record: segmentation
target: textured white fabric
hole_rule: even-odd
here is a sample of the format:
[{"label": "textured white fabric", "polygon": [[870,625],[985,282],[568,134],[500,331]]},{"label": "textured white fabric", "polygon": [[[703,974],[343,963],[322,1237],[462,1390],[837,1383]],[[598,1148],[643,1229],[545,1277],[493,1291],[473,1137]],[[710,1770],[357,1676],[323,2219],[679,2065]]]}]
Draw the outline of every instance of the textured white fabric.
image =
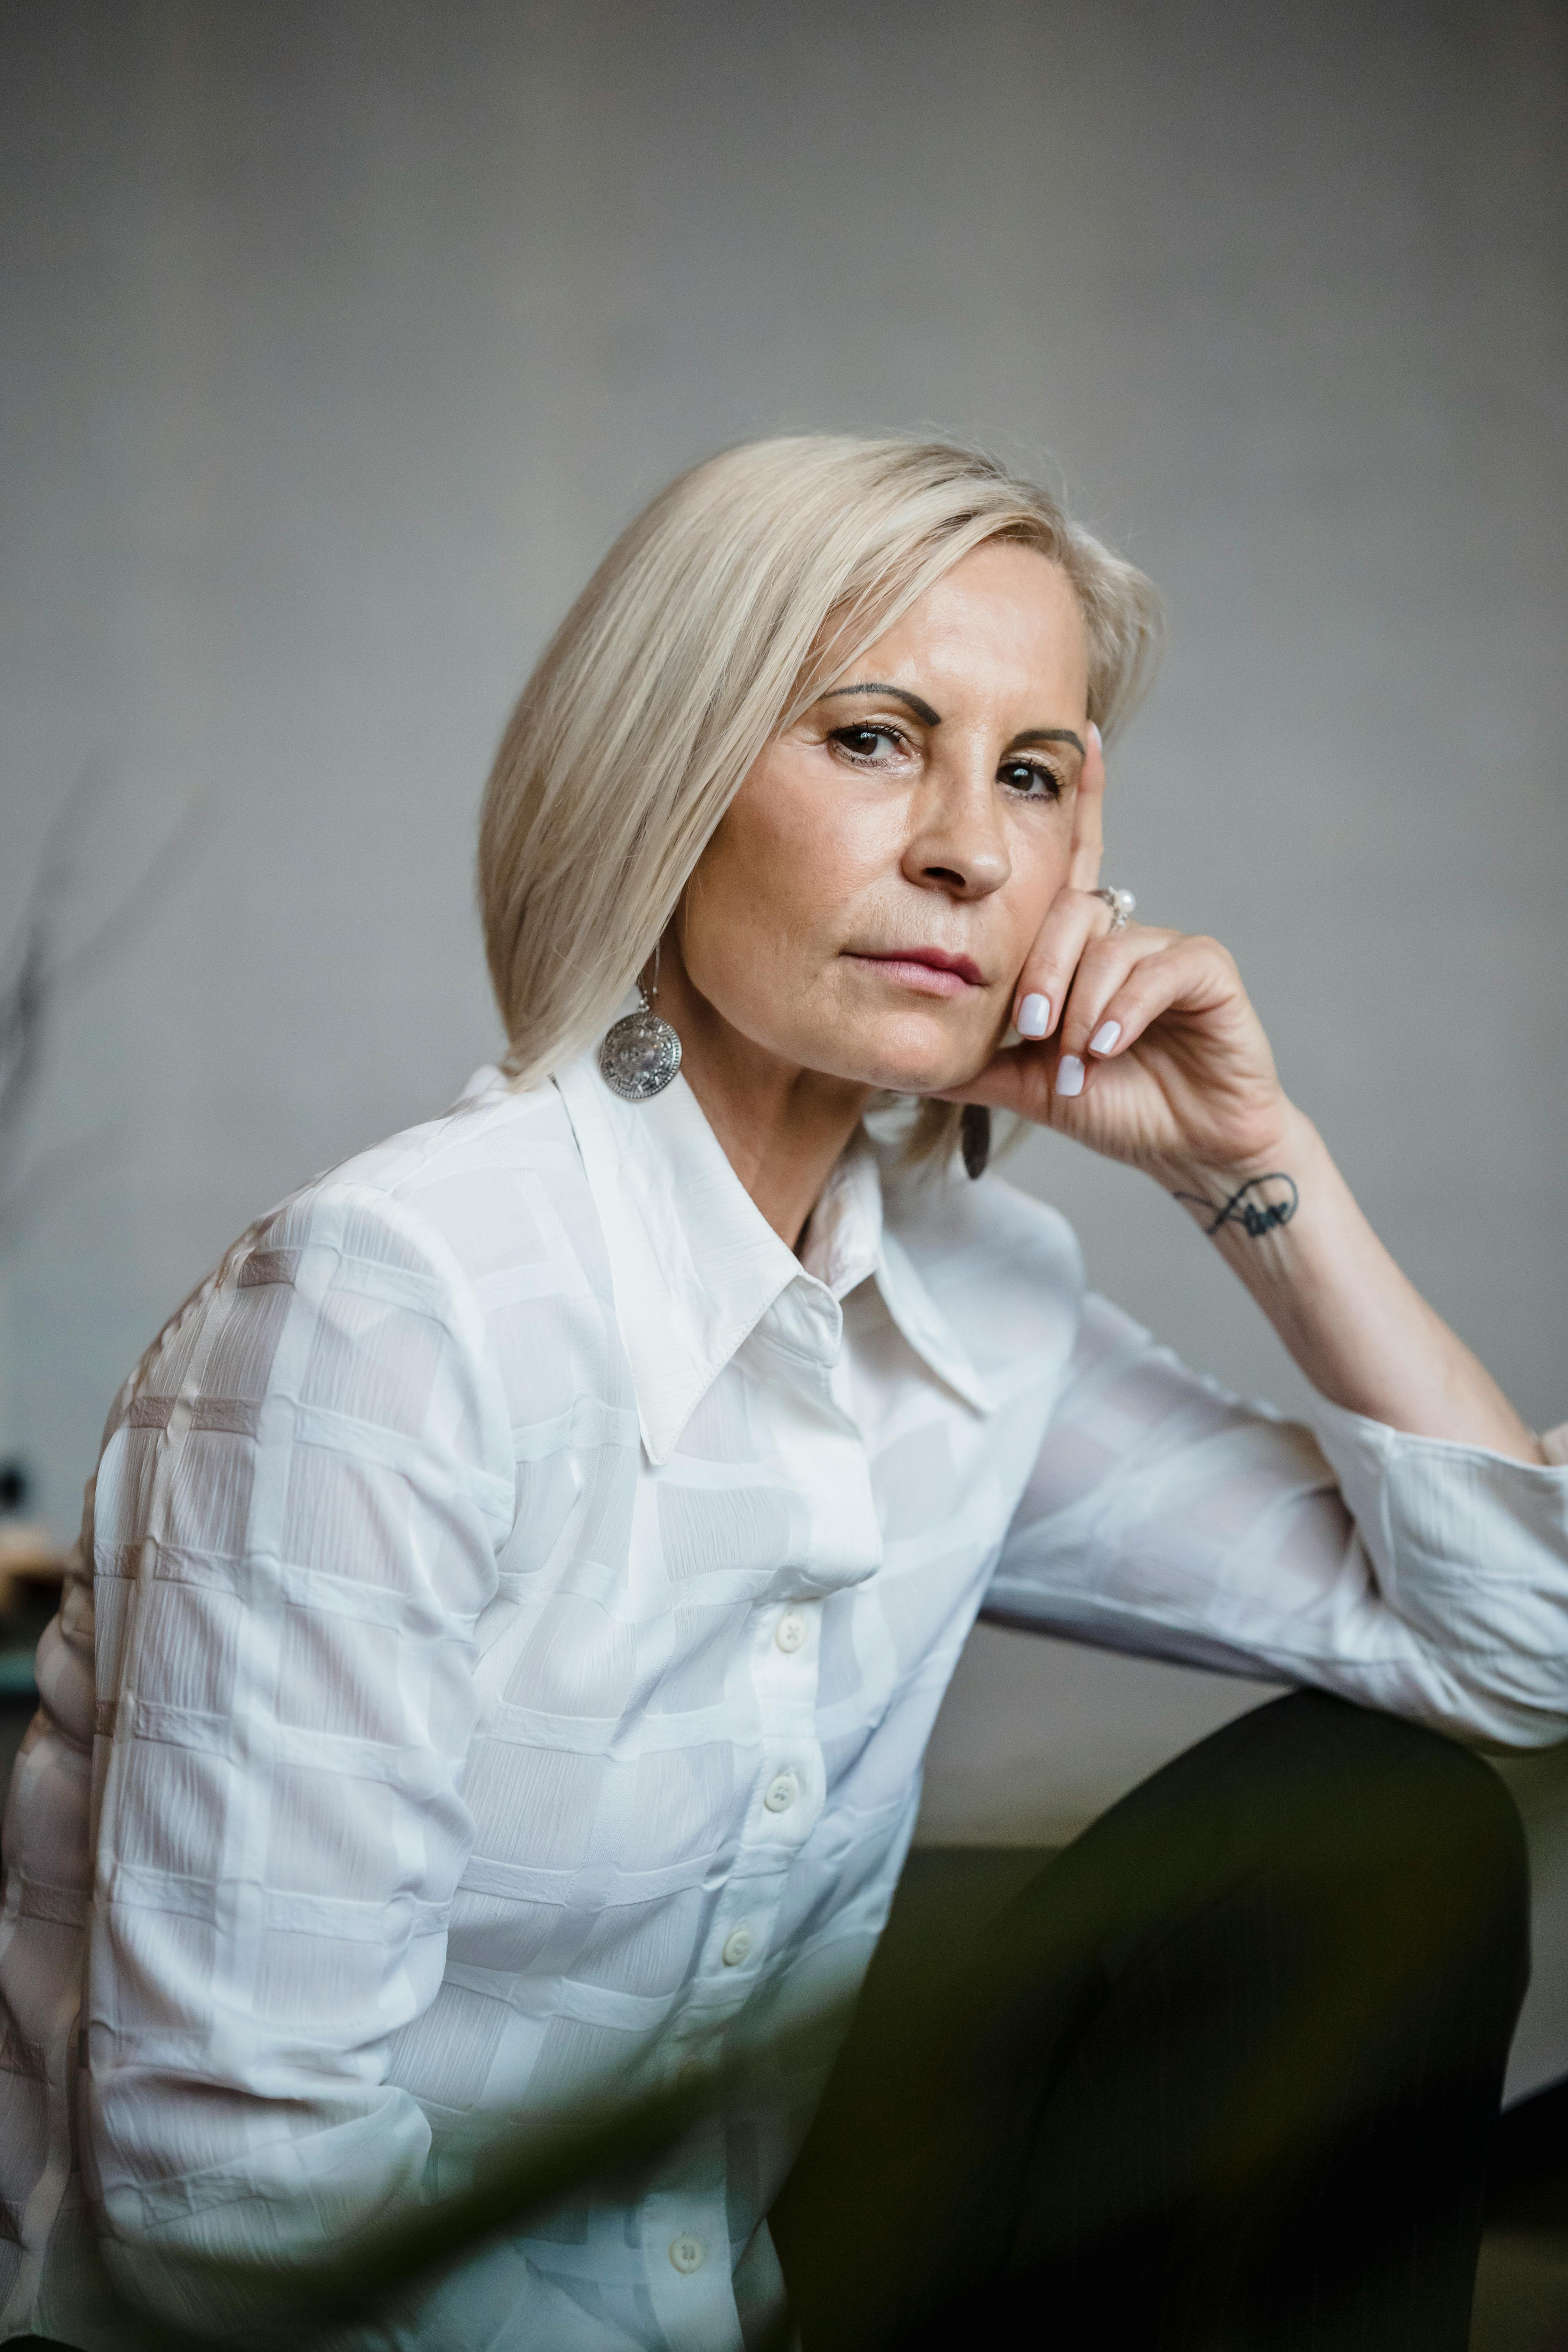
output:
[{"label": "textured white fabric", "polygon": [[[1325,1686],[1483,1738],[1528,1745],[1562,1736],[1568,1698],[1568,1473],[1413,1439],[1325,1407],[1321,1439],[1225,1396],[1083,1287],[1076,1244],[1059,1217],[993,1179],[888,1182],[863,1139],[836,1171],[798,1263],[747,1199],[684,1083],[645,1107],[621,1105],[586,1060],[525,1098],[483,1078],[451,1112],[318,1179],[246,1234],[163,1333],[116,1402],[66,1604],[38,1655],[43,1706],[13,1779],[0,1953],[0,2335],[32,2328],[106,2351],[133,2340],[108,2308],[87,2211],[97,2206],[108,2273],[153,2315],[221,2333],[237,2315],[181,2270],[191,2251],[288,2256],[464,2180],[478,2125],[535,2116],[595,2085],[664,2082],[773,2002],[858,1979],[885,1917],[915,1816],[927,1734],[976,1610],[1101,1643]],[[778,2287],[763,2220],[805,2117],[731,2116],[631,2207],[588,2200],[422,2289],[400,2318],[333,2343],[732,2352]]]}]

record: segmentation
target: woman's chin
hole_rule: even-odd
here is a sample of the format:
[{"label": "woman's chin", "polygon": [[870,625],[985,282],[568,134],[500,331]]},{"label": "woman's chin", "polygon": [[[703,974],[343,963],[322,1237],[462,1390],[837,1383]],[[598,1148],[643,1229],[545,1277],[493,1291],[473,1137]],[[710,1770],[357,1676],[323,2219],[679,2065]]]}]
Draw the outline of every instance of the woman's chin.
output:
[{"label": "woman's chin", "polygon": [[901,1094],[928,1096],[967,1084],[990,1058],[994,1042],[990,1034],[953,1034],[958,1024],[900,1023],[900,1034],[867,1039],[866,1081],[882,1089]]},{"label": "woman's chin", "polygon": [[989,1057],[984,1048],[955,1054],[948,1043],[941,1052],[914,1053],[868,1049],[863,1055],[854,1055],[852,1067],[840,1050],[835,1058],[840,1076],[879,1091],[912,1096],[930,1096],[967,1084]]},{"label": "woman's chin", "polygon": [[994,1015],[981,1022],[974,1008],[942,1005],[901,1008],[894,1014],[840,1000],[826,1006],[810,1006],[811,1016],[759,1036],[781,1056],[845,1083],[902,1095],[930,1095],[966,1084],[994,1051]]}]

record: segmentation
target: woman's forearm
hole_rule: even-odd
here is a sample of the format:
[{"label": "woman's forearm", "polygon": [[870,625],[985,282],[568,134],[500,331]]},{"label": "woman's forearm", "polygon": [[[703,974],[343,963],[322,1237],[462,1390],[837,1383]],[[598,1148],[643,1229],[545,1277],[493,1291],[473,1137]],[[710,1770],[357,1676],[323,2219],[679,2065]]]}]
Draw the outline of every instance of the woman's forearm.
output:
[{"label": "woman's forearm", "polygon": [[1476,1444],[1528,1463],[1543,1460],[1539,1442],[1483,1366],[1409,1282],[1375,1234],[1311,1122],[1292,1108],[1283,1148],[1268,1164],[1227,1170],[1164,1167],[1159,1176],[1242,1279],[1310,1381],[1329,1401],[1415,1435]]}]

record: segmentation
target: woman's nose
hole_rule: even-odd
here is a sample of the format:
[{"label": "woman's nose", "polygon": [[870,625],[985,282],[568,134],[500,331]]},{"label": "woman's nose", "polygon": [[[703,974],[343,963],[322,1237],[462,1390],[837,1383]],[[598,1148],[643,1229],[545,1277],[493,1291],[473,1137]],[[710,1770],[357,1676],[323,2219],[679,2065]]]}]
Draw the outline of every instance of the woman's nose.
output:
[{"label": "woman's nose", "polygon": [[996,805],[994,780],[988,772],[984,779],[954,780],[942,785],[933,781],[921,795],[916,824],[906,845],[902,864],[907,879],[967,899],[983,898],[1004,885],[1012,866]]}]

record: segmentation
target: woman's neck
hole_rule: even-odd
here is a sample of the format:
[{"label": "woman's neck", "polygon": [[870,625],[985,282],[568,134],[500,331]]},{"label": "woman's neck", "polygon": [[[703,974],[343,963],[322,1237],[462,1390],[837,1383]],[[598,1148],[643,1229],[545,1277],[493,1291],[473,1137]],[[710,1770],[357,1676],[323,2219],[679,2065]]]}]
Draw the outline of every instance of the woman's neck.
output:
[{"label": "woman's neck", "polygon": [[681,1075],[687,1079],[735,1172],[768,1223],[792,1249],[797,1248],[826,1180],[857,1128],[872,1088],[788,1064],[732,1029],[692,987],[676,958],[665,953],[656,1009],[677,1027],[682,1045]]}]

